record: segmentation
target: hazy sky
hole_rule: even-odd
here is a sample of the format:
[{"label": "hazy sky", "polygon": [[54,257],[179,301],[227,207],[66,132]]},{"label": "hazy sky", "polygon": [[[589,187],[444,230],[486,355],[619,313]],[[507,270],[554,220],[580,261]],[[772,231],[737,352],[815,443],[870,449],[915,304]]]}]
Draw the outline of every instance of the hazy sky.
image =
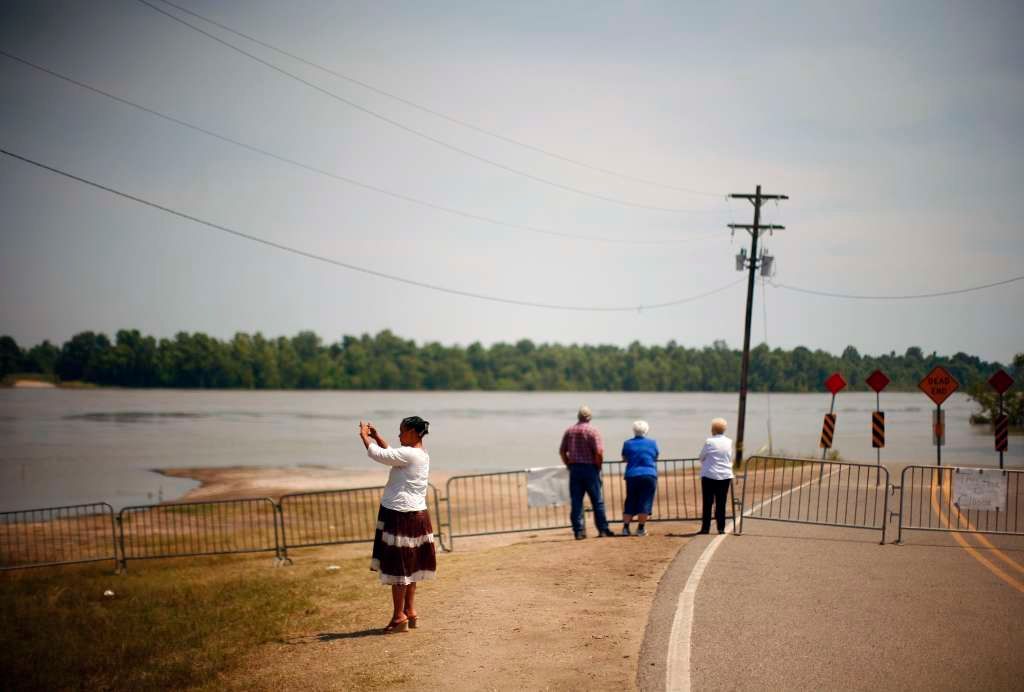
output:
[{"label": "hazy sky", "polygon": [[[501,227],[404,201],[259,155],[119,103],[0,56],[0,147],[131,194],[261,238],[370,269],[448,288],[522,301],[581,306],[648,306],[706,292],[741,279],[733,257],[749,239],[730,235],[725,223],[751,223],[752,207],[724,195],[755,190],[788,194],[792,200],[764,208],[765,221],[788,226],[766,241],[778,264],[777,283],[840,294],[903,295],[973,286],[1024,274],[1024,51],[1020,39],[1024,8],[1019,2],[762,3],[266,2],[174,0],[194,12],[422,106],[572,159],[704,195],[624,180],[476,132],[275,53],[152,0],[157,5],[353,103],[475,156],[627,206],[543,184],[409,133],[247,58],[134,0],[6,1],[0,6],[0,49],[148,108],[316,168],[405,196],[509,224]],[[744,289],[740,284],[707,299],[664,309],[612,313],[545,310],[444,294],[346,270],[255,244],[0,156],[0,329],[24,345],[85,331],[132,327],[163,337],[185,329],[229,338],[237,330],[277,336],[311,328],[327,339],[387,328],[415,340],[465,344],[524,338],[548,342],[742,344]],[[999,288],[940,299],[889,302],[838,300],[767,287],[768,342],[775,346],[902,353],[910,345],[1006,361],[1024,349],[1023,281]],[[760,285],[755,306],[754,343],[765,339]],[[521,226],[619,242],[544,235]]]}]

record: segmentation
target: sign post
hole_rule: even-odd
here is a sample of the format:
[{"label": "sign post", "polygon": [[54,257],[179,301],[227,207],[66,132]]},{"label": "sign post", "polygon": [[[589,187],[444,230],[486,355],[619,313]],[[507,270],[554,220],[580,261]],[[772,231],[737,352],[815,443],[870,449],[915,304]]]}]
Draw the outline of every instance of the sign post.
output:
[{"label": "sign post", "polygon": [[1004,394],[1014,383],[1013,378],[1000,368],[987,382],[997,391],[999,398],[999,412],[994,421],[995,443],[995,450],[999,452],[999,468],[1004,469],[1004,454],[1008,449],[1008,419],[1004,409]]},{"label": "sign post", "polygon": [[827,378],[824,384],[826,388],[832,395],[829,413],[825,416],[820,444],[823,450],[822,455],[822,460],[825,461],[828,450],[832,447],[832,445],[836,417],[834,413],[834,407],[836,394],[843,389],[848,384],[840,373],[836,372]]},{"label": "sign post", "polygon": [[876,370],[865,379],[868,385],[876,394],[876,409],[872,416],[872,445],[876,450],[876,487],[880,482],[880,451],[885,445],[885,414],[880,409],[880,392],[890,383],[890,379],[880,370]]},{"label": "sign post", "polygon": [[[919,388],[937,405],[933,418],[933,439],[936,445],[937,465],[941,467],[941,448],[945,442],[944,414],[941,407],[942,403],[959,388],[959,382],[946,370],[940,366],[936,366],[919,384]],[[941,472],[938,479],[941,486]]]},{"label": "sign post", "polygon": [[[829,413],[824,416],[823,426],[819,445],[822,449],[822,461],[825,461],[828,451],[832,448],[836,419],[834,412],[834,407],[836,394],[844,388],[847,383],[840,373],[836,372],[827,378],[824,385],[832,394]],[[820,469],[819,478],[819,484],[823,480],[824,464],[822,464]]]}]

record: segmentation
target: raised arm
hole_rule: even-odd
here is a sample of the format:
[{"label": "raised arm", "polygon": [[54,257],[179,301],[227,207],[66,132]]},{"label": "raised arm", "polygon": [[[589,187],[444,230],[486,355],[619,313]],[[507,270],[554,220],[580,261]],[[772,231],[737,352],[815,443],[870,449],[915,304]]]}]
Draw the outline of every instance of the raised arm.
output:
[{"label": "raised arm", "polygon": [[360,421],[359,426],[359,435],[365,447],[368,448],[371,441],[376,443],[380,447],[386,449],[390,446],[382,437],[371,422],[366,422]]},{"label": "raised arm", "polygon": [[360,421],[359,428],[360,438],[367,450],[369,458],[378,463],[389,466],[406,466],[409,462],[398,449],[388,447],[387,442],[381,437],[372,424]]}]

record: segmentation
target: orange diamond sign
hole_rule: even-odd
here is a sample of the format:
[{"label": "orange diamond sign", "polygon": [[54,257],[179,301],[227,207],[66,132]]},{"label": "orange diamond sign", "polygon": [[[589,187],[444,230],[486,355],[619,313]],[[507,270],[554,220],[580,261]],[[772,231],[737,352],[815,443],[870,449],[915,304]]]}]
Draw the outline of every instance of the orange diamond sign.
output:
[{"label": "orange diamond sign", "polygon": [[919,388],[934,402],[940,406],[951,395],[959,388],[959,384],[955,378],[945,369],[940,366],[936,366],[919,384]]}]

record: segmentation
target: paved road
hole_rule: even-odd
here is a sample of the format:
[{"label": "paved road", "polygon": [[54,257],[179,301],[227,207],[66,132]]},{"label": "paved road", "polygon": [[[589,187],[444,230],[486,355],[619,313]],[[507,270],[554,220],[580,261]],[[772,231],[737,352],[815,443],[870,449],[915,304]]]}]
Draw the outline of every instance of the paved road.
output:
[{"label": "paved road", "polygon": [[[967,537],[980,561],[946,533],[909,533],[903,545],[879,545],[877,532],[747,520],[743,536],[726,536],[705,566],[695,594],[688,678],[693,690],[952,689],[1024,689],[1024,537],[988,537],[1002,555],[972,536]],[[656,598],[642,651],[638,681],[643,690],[665,689],[665,659],[675,606],[690,574],[713,537],[702,536],[688,544],[669,567]],[[1001,568],[1008,581],[983,564],[984,559]]]}]

